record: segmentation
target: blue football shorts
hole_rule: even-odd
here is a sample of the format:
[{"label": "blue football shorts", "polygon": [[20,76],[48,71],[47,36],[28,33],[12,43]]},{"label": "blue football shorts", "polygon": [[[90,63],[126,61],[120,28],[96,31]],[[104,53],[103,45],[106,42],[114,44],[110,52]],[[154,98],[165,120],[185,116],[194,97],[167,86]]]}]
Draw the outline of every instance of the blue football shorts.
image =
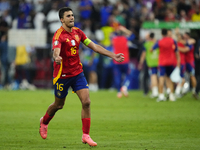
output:
[{"label": "blue football shorts", "polygon": [[54,86],[54,92],[55,96],[59,98],[63,98],[67,96],[69,88],[71,87],[73,91],[74,92],[75,92],[82,89],[89,88],[88,85],[88,84],[83,72],[81,73],[76,76],[70,78],[64,79],[58,79],[58,80]]},{"label": "blue football shorts", "polygon": [[195,75],[195,67],[194,62],[192,63],[186,63],[186,69],[191,75]]},{"label": "blue football shorts", "polygon": [[155,75],[153,74],[157,75],[158,69],[157,67],[149,67],[149,74],[151,75]]},{"label": "blue football shorts", "polygon": [[184,74],[186,69],[186,66],[185,65],[181,65],[181,68],[180,75],[183,79],[184,78]]},{"label": "blue football shorts", "polygon": [[163,76],[167,75],[169,78],[170,75],[173,71],[175,67],[173,66],[159,66],[159,76]]}]

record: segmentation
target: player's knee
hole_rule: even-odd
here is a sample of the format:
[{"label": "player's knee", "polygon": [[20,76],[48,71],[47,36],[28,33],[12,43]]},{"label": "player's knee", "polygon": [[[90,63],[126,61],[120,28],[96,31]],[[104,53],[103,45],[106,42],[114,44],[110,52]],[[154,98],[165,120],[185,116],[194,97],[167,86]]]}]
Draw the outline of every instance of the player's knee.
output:
[{"label": "player's knee", "polygon": [[58,110],[63,108],[63,105],[58,105],[57,108]]},{"label": "player's knee", "polygon": [[90,99],[87,99],[83,101],[82,102],[83,107],[90,107],[90,103],[91,103]]}]

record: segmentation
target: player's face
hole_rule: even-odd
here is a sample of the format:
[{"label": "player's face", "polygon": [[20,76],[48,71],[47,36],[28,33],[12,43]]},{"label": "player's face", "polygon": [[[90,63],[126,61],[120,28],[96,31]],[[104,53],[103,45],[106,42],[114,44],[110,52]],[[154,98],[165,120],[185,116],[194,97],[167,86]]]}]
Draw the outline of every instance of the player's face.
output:
[{"label": "player's face", "polygon": [[62,19],[61,17],[61,22],[65,24],[66,26],[66,27],[70,28],[74,27],[74,16],[72,11],[66,11],[66,13],[65,11]]}]

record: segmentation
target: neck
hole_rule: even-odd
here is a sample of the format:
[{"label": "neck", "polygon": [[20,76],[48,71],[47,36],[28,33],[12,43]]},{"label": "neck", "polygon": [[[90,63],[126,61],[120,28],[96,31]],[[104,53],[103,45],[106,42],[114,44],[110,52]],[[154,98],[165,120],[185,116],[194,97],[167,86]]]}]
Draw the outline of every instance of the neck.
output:
[{"label": "neck", "polygon": [[62,27],[68,32],[72,32],[72,28],[70,28],[63,24]]}]

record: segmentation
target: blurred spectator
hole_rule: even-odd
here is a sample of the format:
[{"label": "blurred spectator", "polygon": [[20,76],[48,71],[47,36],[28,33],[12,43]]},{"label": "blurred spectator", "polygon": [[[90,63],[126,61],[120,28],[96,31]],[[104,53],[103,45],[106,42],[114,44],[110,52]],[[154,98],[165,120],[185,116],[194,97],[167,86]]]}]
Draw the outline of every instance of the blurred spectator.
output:
[{"label": "blurred spectator", "polygon": [[10,9],[10,14],[12,18],[12,21],[17,18],[18,14],[19,2],[19,0],[11,0],[10,3],[12,9]]},{"label": "blurred spectator", "polygon": [[166,6],[164,2],[162,1],[155,1],[153,4],[153,10],[155,14],[155,18],[159,20],[164,20],[166,12]]},{"label": "blurred spectator", "polygon": [[9,83],[8,78],[8,58],[7,54],[8,48],[8,44],[7,39],[9,27],[7,22],[1,17],[3,16],[0,16],[0,54],[1,70],[1,84],[4,86]]},{"label": "blurred spectator", "polygon": [[52,3],[55,1],[48,0],[44,0],[44,1],[43,5],[44,3],[43,7],[43,11],[45,15],[46,17],[48,13],[52,8]]},{"label": "blurred spectator", "polygon": [[8,24],[9,27],[13,26],[12,25],[12,18],[9,13],[9,10],[7,10],[3,12],[2,16],[3,20],[5,20]]},{"label": "blurred spectator", "polygon": [[145,6],[143,6],[141,10],[140,17],[140,21],[143,21],[141,22],[148,20],[149,20],[150,16],[149,17],[150,14],[148,8]]},{"label": "blurred spectator", "polygon": [[41,12],[43,10],[44,6],[44,4],[45,0],[33,0],[34,7],[34,11],[37,12]]},{"label": "blurred spectator", "polygon": [[148,10],[152,11],[153,4],[155,0],[144,0],[142,1],[144,5],[148,8]]},{"label": "blurred spectator", "polygon": [[187,15],[190,9],[190,7],[187,3],[186,5],[186,1],[184,0],[179,0],[176,7],[177,7],[177,14],[180,15],[181,10],[184,10],[186,13]]},{"label": "blurred spectator", "polygon": [[[113,64],[113,60],[108,57],[104,56],[102,58],[102,68],[101,75],[100,88],[104,89],[111,88],[109,89],[115,88],[114,85],[114,75]],[[112,45],[110,46],[106,47],[104,47],[108,50],[112,52],[113,52],[113,48]]]},{"label": "blurred spectator", "polygon": [[81,17],[81,19],[89,19],[91,15],[92,10],[92,6],[93,4],[91,0],[81,0],[80,2],[79,9]]},{"label": "blurred spectator", "polygon": [[113,9],[113,12],[112,13],[115,19],[115,20],[117,23],[122,25],[125,26],[126,24],[125,20],[122,16],[120,11],[116,5]]},{"label": "blurred spectator", "polygon": [[44,27],[45,16],[44,13],[39,11],[40,12],[36,12],[36,16],[35,14],[33,21],[34,27],[36,29],[43,29]]},{"label": "blurred spectator", "polygon": [[32,57],[34,53],[35,49],[33,47],[29,46],[19,45],[21,46],[17,46],[16,51],[15,66],[16,64],[16,79],[19,85],[19,88],[24,90],[26,89],[35,90],[36,87],[32,84],[35,74],[35,65],[33,61],[32,63]]},{"label": "blurred spectator", "polygon": [[54,34],[57,30],[59,27],[60,29],[61,24],[58,14],[58,3],[59,5],[58,1],[53,1],[52,4],[51,9],[48,13],[46,18],[48,29],[48,36],[49,34],[48,39],[48,43],[51,43],[52,38]]},{"label": "blurred spectator", "polygon": [[190,20],[190,19],[187,15],[185,11],[186,10],[181,10],[180,15],[178,19],[178,20],[182,22],[186,22]]},{"label": "blurred spectator", "polygon": [[28,21],[27,22],[27,17],[26,17],[24,12],[19,12],[19,14],[16,21],[17,21],[17,28],[20,29],[26,29],[27,27],[27,25],[26,25]]},{"label": "blurred spectator", "polygon": [[19,10],[21,13],[22,11],[25,16],[26,19],[28,16],[29,16],[33,6],[29,3],[24,0],[20,0],[19,6]]},{"label": "blurred spectator", "polygon": [[196,7],[194,15],[193,13],[192,16],[191,20],[195,22],[199,22],[200,20],[200,9],[197,7]]},{"label": "blurred spectator", "polygon": [[103,5],[100,11],[101,19],[101,26],[104,26],[108,24],[108,20],[112,12],[113,8],[112,4],[111,6],[108,0],[104,0]]},{"label": "blurred spectator", "polygon": [[75,0],[71,1],[71,0],[68,2],[68,6],[73,10],[77,10],[73,12],[75,19],[75,27],[76,25],[80,20],[80,15],[79,6],[80,0]]},{"label": "blurred spectator", "polygon": [[130,19],[131,15],[130,2],[127,0],[122,0],[123,10],[121,13],[123,17],[125,20],[125,24],[126,28],[128,28],[129,30],[130,26]]},{"label": "blurred spectator", "polygon": [[[82,55],[83,59],[83,61],[82,59],[84,73],[89,84],[89,90],[93,91],[97,91],[99,87],[98,86],[98,82],[97,67],[99,59],[99,54],[94,52],[94,51],[84,46],[83,49]],[[97,42],[93,40],[93,42],[97,43]]]},{"label": "blurred spectator", "polygon": [[166,11],[166,15],[164,20],[167,22],[171,22],[176,21],[175,15],[172,10],[173,9],[169,9],[169,7]]},{"label": "blurred spectator", "polygon": [[[99,54],[94,52],[93,50],[89,48],[84,45],[83,46],[82,57],[83,57],[81,62],[83,63],[83,67],[84,73],[88,82],[89,86],[89,90],[93,91],[97,91],[99,89],[98,84],[98,80],[97,67],[99,60]],[[93,34],[91,30],[91,24],[92,24],[90,19],[85,19],[83,23],[83,25],[82,29],[86,36],[92,40],[93,40],[93,42],[97,43]]]},{"label": "blurred spectator", "polygon": [[190,19],[191,21],[192,16],[196,11],[197,4],[196,1],[193,0],[191,4],[191,6],[189,12],[188,11],[188,16]]},{"label": "blurred spectator", "polygon": [[105,47],[111,46],[111,38],[113,31],[114,33],[114,28],[112,26],[114,18],[115,17],[111,15],[109,18],[108,24],[107,25],[102,27],[101,30],[103,34],[103,39],[101,40],[101,44]]},{"label": "blurred spectator", "polygon": [[101,17],[100,14],[100,9],[102,6],[102,2],[101,4],[100,0],[96,0],[93,2],[92,9],[92,10],[90,18],[92,22],[92,27],[91,25],[92,31],[92,32],[96,32],[94,31],[97,30],[100,26]]},{"label": "blurred spectator", "polygon": [[10,4],[8,0],[1,0],[0,3],[0,13],[3,13],[5,11],[10,10],[11,6],[10,8]]}]

